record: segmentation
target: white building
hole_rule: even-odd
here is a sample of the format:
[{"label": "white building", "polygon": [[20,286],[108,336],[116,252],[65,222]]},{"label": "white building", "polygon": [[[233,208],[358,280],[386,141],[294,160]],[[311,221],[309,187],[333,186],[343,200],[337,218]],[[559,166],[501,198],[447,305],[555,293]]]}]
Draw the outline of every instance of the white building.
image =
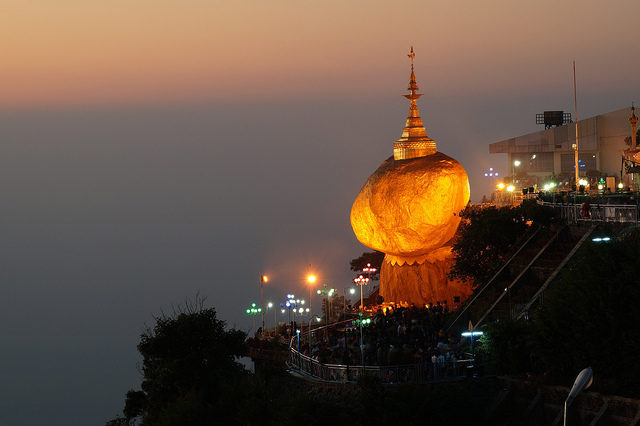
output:
[{"label": "white building", "polygon": [[[575,163],[573,145],[575,141],[575,122],[508,139],[490,144],[490,153],[508,153],[509,170],[505,174],[509,175],[514,173],[521,186],[543,185],[548,180],[553,180],[561,187],[571,187],[574,182]],[[592,185],[595,180],[603,179],[609,184],[615,176],[615,183],[620,182],[621,174],[625,175],[622,165],[623,152],[630,148],[631,127],[629,121],[631,114],[630,107],[614,111],[578,121],[579,151],[579,175],[588,179]],[[630,176],[622,178],[625,185],[630,185]]]}]

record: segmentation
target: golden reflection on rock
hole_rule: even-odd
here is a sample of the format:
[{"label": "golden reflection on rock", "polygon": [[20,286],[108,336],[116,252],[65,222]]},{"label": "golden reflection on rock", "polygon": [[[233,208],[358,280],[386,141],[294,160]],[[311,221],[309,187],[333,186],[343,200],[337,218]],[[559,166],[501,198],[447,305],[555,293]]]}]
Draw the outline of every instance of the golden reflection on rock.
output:
[{"label": "golden reflection on rock", "polygon": [[440,247],[454,236],[460,220],[458,213],[463,210],[469,199],[469,186],[466,172],[457,161],[438,152],[432,155],[406,160],[396,160],[389,158],[370,176],[354,202],[351,212],[351,224],[358,240],[367,246],[385,253],[401,256],[414,256],[421,255]]},{"label": "golden reflection on rock", "polygon": [[419,114],[416,101],[420,97],[413,67],[413,46],[409,55],[412,63],[409,89],[410,110],[401,138],[394,143],[394,155],[385,161],[368,179],[355,200],[351,212],[351,225],[358,240],[366,246],[385,253],[385,258],[381,269],[379,293],[386,302],[407,302],[421,305],[438,301],[461,302],[469,296],[472,290],[470,284],[448,280],[447,275],[453,262],[450,243],[458,227],[460,220],[459,214],[469,201],[470,192],[467,174],[462,166],[454,159],[437,151],[436,142],[428,137]]}]

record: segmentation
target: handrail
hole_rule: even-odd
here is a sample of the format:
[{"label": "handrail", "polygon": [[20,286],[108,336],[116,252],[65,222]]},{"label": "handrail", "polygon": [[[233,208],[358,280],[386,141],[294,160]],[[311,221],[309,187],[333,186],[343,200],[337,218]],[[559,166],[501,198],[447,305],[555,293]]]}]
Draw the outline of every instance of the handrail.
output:
[{"label": "handrail", "polygon": [[449,325],[446,330],[449,331],[457,322],[460,318],[475,301],[488,287],[502,272],[511,262],[527,245],[537,234],[542,228],[538,227],[535,231],[521,246],[504,264],[492,277],[472,299],[472,300],[465,304],[465,306],[454,320]]},{"label": "handrail", "polygon": [[518,315],[517,318],[518,319],[522,318],[540,296],[544,292],[548,286],[555,278],[559,272],[573,256],[575,253],[596,228],[596,225],[592,225],[589,230],[585,233],[572,249],[563,260],[549,277],[542,285],[538,291],[534,294]]},{"label": "handrail", "polygon": [[614,204],[598,203],[590,204],[589,212],[589,216],[581,216],[582,204],[570,204],[556,203],[544,201],[538,201],[538,203],[547,206],[560,210],[562,218],[572,223],[583,222],[617,222],[628,223],[626,222],[637,223],[640,221],[639,208],[637,204]]},{"label": "handrail", "polygon": [[[520,279],[529,269],[552,243],[557,239],[559,235],[567,226],[565,225],[556,232],[556,233],[541,249],[534,257],[529,263],[511,283],[511,284],[507,287],[509,291]],[[476,327],[480,325],[482,322],[495,307],[502,299],[505,295],[506,292],[501,292],[498,298],[479,320],[476,322]]]},{"label": "handrail", "polygon": [[[288,365],[291,369],[304,374],[316,380],[345,383],[353,383],[362,375],[373,375],[378,377],[382,383],[390,384],[407,383],[420,383],[424,381],[424,372],[421,364],[405,364],[382,366],[356,365],[330,364],[324,364],[306,355],[302,354],[291,346]],[[440,376],[445,377],[445,371],[450,367],[454,370],[454,377],[460,377],[455,375],[456,370],[462,371],[468,365],[472,365],[473,359],[461,359],[454,361],[450,360],[442,364],[437,363],[433,378],[437,381]]]}]

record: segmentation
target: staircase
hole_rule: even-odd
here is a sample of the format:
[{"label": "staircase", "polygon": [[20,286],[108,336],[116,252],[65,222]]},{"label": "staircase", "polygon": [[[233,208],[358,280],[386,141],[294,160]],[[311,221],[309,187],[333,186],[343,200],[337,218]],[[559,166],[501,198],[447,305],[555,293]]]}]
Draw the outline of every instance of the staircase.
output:
[{"label": "staircase", "polygon": [[594,227],[586,226],[572,226],[562,225],[558,228],[541,228],[535,232],[505,264],[468,302],[448,327],[448,331],[458,331],[466,328],[469,321],[476,327],[487,321],[493,321],[503,318],[516,318],[524,316],[542,294],[544,290],[592,231]]}]

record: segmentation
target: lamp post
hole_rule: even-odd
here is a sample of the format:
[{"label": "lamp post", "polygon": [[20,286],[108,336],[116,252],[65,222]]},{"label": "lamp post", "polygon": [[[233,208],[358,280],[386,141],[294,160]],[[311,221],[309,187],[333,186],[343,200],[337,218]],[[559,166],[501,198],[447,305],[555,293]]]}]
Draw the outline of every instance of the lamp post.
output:
[{"label": "lamp post", "polygon": [[[499,172],[497,171],[492,167],[491,166],[488,170],[484,172],[484,176],[485,178],[489,178],[492,186],[493,188],[495,185],[495,179],[499,177]],[[492,196],[492,201],[493,203],[494,199]]]},{"label": "lamp post", "polygon": [[369,278],[362,275],[360,275],[354,279],[354,283],[359,286],[360,286],[360,309],[362,312],[363,308],[363,293],[362,286],[367,285],[369,281]]},{"label": "lamp post", "polygon": [[484,332],[480,331],[474,330],[471,329],[467,331],[462,333],[463,338],[464,337],[470,337],[471,341],[472,357],[472,367],[474,377],[476,375],[475,370],[475,362],[474,341],[474,336],[482,336]]},{"label": "lamp post", "polygon": [[300,368],[300,329],[296,329],[297,343],[297,351],[298,365],[299,370]]},{"label": "lamp post", "polygon": [[511,300],[510,291],[510,287],[505,287],[504,291],[507,293],[509,309],[509,319],[512,319],[512,315]]},{"label": "lamp post", "polygon": [[332,288],[328,288],[328,284],[323,284],[323,289],[317,290],[317,294],[320,295],[325,296],[325,301],[326,317],[327,325],[331,322],[331,299],[336,290]]},{"label": "lamp post", "polygon": [[[291,307],[296,308],[297,304],[295,297],[293,294],[287,294],[287,299],[279,305],[283,308],[286,308],[288,311],[288,322],[291,323]],[[283,313],[284,313],[284,309],[283,309]]]},{"label": "lamp post", "polygon": [[[276,311],[274,308],[274,336],[276,333],[277,322],[276,315]],[[272,302],[268,302],[267,307],[268,309],[272,309],[274,305],[273,304]]]},{"label": "lamp post", "polygon": [[262,329],[264,333],[265,327],[264,308],[263,291],[263,284],[269,281],[267,275],[261,275],[260,285],[261,295],[261,309],[262,325]]},{"label": "lamp post", "polygon": [[[281,314],[284,315],[285,313],[285,309],[283,308],[281,308]],[[285,332],[286,334],[286,326],[284,330]],[[281,305],[282,307],[282,304]]]},{"label": "lamp post", "polygon": [[[346,314],[346,288],[347,287],[343,288],[343,315]],[[351,288],[349,288],[349,294],[351,295],[355,294],[355,289]]]},{"label": "lamp post", "polygon": [[[309,288],[310,318],[312,317],[312,288],[314,283],[316,282],[317,278],[314,274],[311,273],[307,275],[307,283],[309,284]],[[311,356],[311,321],[309,321],[309,334],[308,339],[309,353]]]},{"label": "lamp post", "polygon": [[493,167],[490,167],[488,171],[486,172],[484,172],[484,177],[491,177],[491,178],[500,176],[498,175],[500,174],[496,171],[495,171]]},{"label": "lamp post", "polygon": [[515,177],[516,179],[516,167],[519,167],[521,164],[520,160],[515,160],[513,163],[513,170],[512,183],[514,186],[516,182]]},{"label": "lamp post", "polygon": [[256,306],[256,303],[252,303],[250,307],[246,309],[246,313],[252,316],[253,317],[253,321],[254,335],[255,337],[256,331],[256,321],[255,316],[263,311],[262,310],[262,309]]},{"label": "lamp post", "polygon": [[366,267],[362,269],[362,272],[365,273],[370,282],[371,279],[371,275],[375,274],[377,272],[377,268],[372,267],[370,263],[367,263]]},{"label": "lamp post", "polygon": [[593,380],[593,372],[591,366],[582,370],[577,377],[571,390],[568,396],[565,401],[564,406],[564,419],[563,424],[566,426],[567,408],[582,390],[587,389],[592,384]]}]

